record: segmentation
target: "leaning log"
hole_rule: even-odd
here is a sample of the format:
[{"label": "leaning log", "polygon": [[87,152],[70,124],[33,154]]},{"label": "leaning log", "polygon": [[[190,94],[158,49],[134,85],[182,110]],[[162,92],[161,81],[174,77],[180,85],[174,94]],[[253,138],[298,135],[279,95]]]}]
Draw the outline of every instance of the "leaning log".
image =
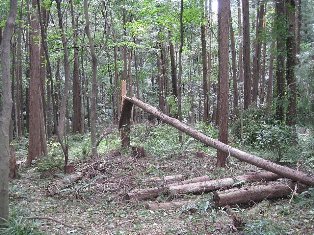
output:
[{"label": "leaning log", "polygon": [[251,164],[284,177],[300,182],[307,185],[314,186],[314,177],[311,176],[303,172],[279,165],[272,162],[253,155],[232,147],[219,141],[207,136],[204,134],[194,129],[174,118],[168,116],[159,111],[154,107],[134,97],[132,98],[123,95],[123,105],[121,115],[119,122],[119,129],[130,125],[131,112],[133,104],[139,107],[145,111],[152,114],[164,122],[172,126],[196,139],[203,143],[216,149],[224,152],[230,155],[235,157],[240,160]]},{"label": "leaning log", "polygon": [[[241,204],[248,204],[261,201],[267,199],[283,198],[288,196],[295,191],[295,184],[289,183],[291,184],[283,183],[276,183],[278,184],[262,185],[254,186],[233,190],[219,192],[215,192],[213,197],[216,207],[220,207],[228,205]],[[297,189],[297,193],[302,191],[306,188],[301,186]]]},{"label": "leaning log", "polygon": [[239,186],[247,182],[268,181],[275,180],[281,177],[273,173],[269,172],[254,172],[256,173],[252,173],[231,178],[227,178],[212,180],[201,182],[192,183],[181,185],[170,185],[168,189],[169,194],[172,195],[185,194],[189,193],[194,194],[199,194],[212,191],[219,189],[224,189],[236,186]]}]

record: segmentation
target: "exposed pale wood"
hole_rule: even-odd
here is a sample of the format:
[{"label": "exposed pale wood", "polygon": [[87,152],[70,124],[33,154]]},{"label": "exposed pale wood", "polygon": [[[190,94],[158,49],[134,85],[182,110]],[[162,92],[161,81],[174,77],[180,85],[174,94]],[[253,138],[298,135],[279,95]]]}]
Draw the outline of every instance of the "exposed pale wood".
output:
[{"label": "exposed pale wood", "polygon": [[176,201],[160,203],[154,202],[149,202],[146,204],[146,208],[152,210],[158,210],[162,209],[165,210],[169,210],[179,208],[183,206],[188,205],[193,203],[194,202],[189,200],[187,201]]},{"label": "exposed pale wood", "polygon": [[153,187],[155,188],[139,189],[135,189],[130,192],[126,195],[126,199],[128,200],[132,200],[136,201],[143,200],[152,199],[157,197],[161,194],[166,192],[166,187]]},{"label": "exposed pale wood", "polygon": [[[220,192],[214,192],[214,198],[215,206],[219,207],[220,206],[232,205],[237,204],[246,204],[254,202],[258,202],[266,199],[270,199],[286,197],[290,195],[295,189],[295,184],[289,183],[291,184],[283,183],[275,183],[277,184],[263,185],[253,186],[235,190],[231,190]],[[297,191],[299,192],[304,191],[305,187],[300,186]]]},{"label": "exposed pale wood", "polygon": [[119,124],[119,128],[130,124],[130,120],[129,118],[131,113],[132,105],[133,104],[139,107],[145,111],[152,114],[157,117],[164,122],[193,137],[194,138],[207,145],[225,152],[234,157],[242,161],[246,162],[277,174],[284,177],[297,181],[307,185],[314,185],[314,177],[307,174],[301,171],[292,169],[288,167],[280,165],[253,155],[232,147],[219,141],[207,136],[200,132],[199,132],[185,124],[174,118],[172,118],[164,114],[159,111],[154,107],[134,97],[132,98],[124,96],[124,100],[123,104],[122,113]]},{"label": "exposed pale wood", "polygon": [[180,183],[180,185],[193,183],[202,182],[211,180],[211,178],[209,176],[205,175],[206,176],[202,176],[193,178],[178,182],[179,185]]},{"label": "exposed pale wood", "polygon": [[281,177],[273,173],[269,172],[257,172],[255,173],[254,173],[238,176],[231,178],[226,178],[207,181],[187,184],[181,185],[173,185],[169,186],[169,191],[170,195],[173,195],[191,193],[198,194],[215,190],[225,188],[229,188],[247,182],[266,181],[275,180]]}]

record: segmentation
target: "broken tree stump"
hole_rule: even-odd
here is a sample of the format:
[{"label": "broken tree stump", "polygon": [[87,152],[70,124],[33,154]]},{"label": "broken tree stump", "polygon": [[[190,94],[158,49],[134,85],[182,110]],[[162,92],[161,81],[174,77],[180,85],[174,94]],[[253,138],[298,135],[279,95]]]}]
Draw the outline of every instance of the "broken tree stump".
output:
[{"label": "broken tree stump", "polygon": [[168,116],[158,110],[154,107],[140,100],[135,97],[131,98],[123,95],[123,101],[122,110],[119,122],[119,130],[125,126],[129,126],[130,124],[131,113],[133,104],[139,107],[145,111],[150,113],[164,122],[187,134],[203,143],[216,149],[224,152],[240,160],[251,164],[261,168],[265,170],[270,171],[279,175],[310,186],[314,186],[314,177],[307,174],[301,171],[292,169],[288,167],[280,165],[240,150],[232,147],[217,140],[213,139],[174,118]]},{"label": "broken tree stump", "polygon": [[[275,183],[277,184],[262,185],[247,187],[235,190],[231,190],[219,192],[215,192],[213,198],[216,207],[220,207],[228,205],[241,204],[248,204],[254,202],[259,202],[265,199],[270,199],[281,198],[289,196],[293,192],[295,188],[295,184],[289,183]],[[307,187],[299,186],[297,192],[303,191]]]},{"label": "broken tree stump", "polygon": [[188,193],[197,194],[201,194],[201,193],[213,191],[218,189],[227,188],[233,187],[246,182],[267,181],[275,180],[281,177],[273,173],[264,171],[265,172],[260,172],[252,173],[235,177],[233,178],[227,178],[212,180],[201,182],[192,183],[180,185],[170,185],[168,189],[170,195],[186,194]]}]

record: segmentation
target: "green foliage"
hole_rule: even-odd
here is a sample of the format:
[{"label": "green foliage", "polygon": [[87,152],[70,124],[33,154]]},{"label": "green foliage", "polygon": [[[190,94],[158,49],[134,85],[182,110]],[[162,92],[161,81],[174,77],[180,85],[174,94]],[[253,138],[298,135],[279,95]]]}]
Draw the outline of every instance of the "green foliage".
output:
[{"label": "green foliage", "polygon": [[258,220],[252,221],[247,224],[246,224],[244,232],[246,233],[244,234],[255,235],[265,235],[263,234],[272,235],[277,235],[284,234],[287,232],[285,228],[281,225],[272,220],[260,219],[262,220]]},{"label": "green foliage", "polygon": [[281,160],[283,153],[287,151],[288,147],[294,143],[295,139],[294,131],[289,127],[275,120],[271,113],[267,110],[263,108],[260,109],[252,108],[244,112],[240,118],[233,124],[231,130],[234,137],[241,143],[252,147],[259,150],[274,151],[277,155],[277,160]]},{"label": "green foliage", "polygon": [[0,228],[0,235],[43,235],[43,233],[39,230],[37,225],[29,220],[27,220],[19,215],[18,214],[20,213],[13,213],[9,219],[5,227],[4,228]]},{"label": "green foliage", "polygon": [[59,143],[53,142],[51,143],[49,143],[48,146],[49,151],[48,155],[38,160],[37,165],[37,169],[39,172],[43,172],[52,170],[57,169],[62,169],[64,162],[64,160],[63,155],[61,151],[61,147]]}]

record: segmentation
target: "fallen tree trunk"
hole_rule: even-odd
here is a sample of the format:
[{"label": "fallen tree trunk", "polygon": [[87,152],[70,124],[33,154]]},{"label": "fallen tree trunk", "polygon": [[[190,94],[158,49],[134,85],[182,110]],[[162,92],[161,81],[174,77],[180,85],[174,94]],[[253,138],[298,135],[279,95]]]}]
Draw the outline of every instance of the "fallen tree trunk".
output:
[{"label": "fallen tree trunk", "polygon": [[240,160],[251,164],[264,169],[275,173],[279,175],[302,183],[308,185],[314,185],[314,177],[311,176],[303,172],[279,165],[272,162],[253,155],[232,147],[219,141],[209,137],[174,118],[168,116],[159,111],[154,107],[150,105],[143,102],[135,97],[131,98],[123,95],[123,105],[121,115],[119,122],[119,129],[130,125],[131,112],[133,104],[139,107],[145,111],[152,114],[157,117],[164,122],[172,126],[196,139],[203,143],[216,149],[227,153],[235,157]]},{"label": "fallen tree trunk", "polygon": [[192,201],[188,200],[190,201],[178,201],[166,202],[162,203],[150,202],[146,204],[146,208],[152,210],[158,210],[160,209],[167,210],[179,208],[183,206],[188,205],[194,202]]},{"label": "fallen tree trunk", "polygon": [[169,194],[172,195],[185,194],[189,193],[198,194],[213,191],[219,189],[228,188],[240,185],[247,182],[266,181],[276,180],[276,179],[280,178],[279,176],[273,173],[269,172],[255,172],[257,173],[252,173],[235,177],[233,178],[227,178],[212,180],[201,182],[192,183],[181,185],[170,185],[168,189]]},{"label": "fallen tree trunk", "polygon": [[193,183],[202,182],[211,180],[209,176],[205,175],[206,176],[202,176],[193,178],[178,182],[179,185],[181,185]]},{"label": "fallen tree trunk", "polygon": [[[213,197],[216,207],[227,206],[225,205],[244,204],[248,204],[253,202],[257,202],[261,201],[265,199],[272,199],[286,197],[290,195],[295,189],[295,184],[289,183],[291,184],[277,183],[279,184],[264,185],[254,186],[233,190],[219,192],[215,192]],[[301,186],[297,189],[297,193],[302,191],[306,188]]]},{"label": "fallen tree trunk", "polygon": [[[169,189],[170,186],[181,185],[185,183],[200,182],[202,182],[210,178],[207,176],[205,176],[193,178],[183,181],[179,181],[179,179],[183,179],[183,175],[175,175],[171,176],[167,176],[163,178],[159,178],[159,177],[149,179],[149,181],[152,181],[156,183],[158,182],[161,183],[165,183],[159,187],[155,187],[143,189],[135,189],[130,192],[126,195],[126,199],[129,200],[138,200],[136,201],[142,200],[153,199],[164,193],[168,193]],[[159,181],[159,180],[163,180],[164,181]]]},{"label": "fallen tree trunk", "polygon": [[125,198],[126,200],[130,200],[137,201],[151,199],[158,197],[161,194],[166,192],[166,187],[153,187],[155,188],[139,189],[135,189],[128,193]]},{"label": "fallen tree trunk", "polygon": [[61,180],[55,183],[50,185],[47,189],[47,194],[48,196],[52,196],[59,193],[61,190],[66,188],[70,186],[74,183],[82,179],[84,175],[83,172],[76,172],[76,173],[69,175],[65,177]]}]

